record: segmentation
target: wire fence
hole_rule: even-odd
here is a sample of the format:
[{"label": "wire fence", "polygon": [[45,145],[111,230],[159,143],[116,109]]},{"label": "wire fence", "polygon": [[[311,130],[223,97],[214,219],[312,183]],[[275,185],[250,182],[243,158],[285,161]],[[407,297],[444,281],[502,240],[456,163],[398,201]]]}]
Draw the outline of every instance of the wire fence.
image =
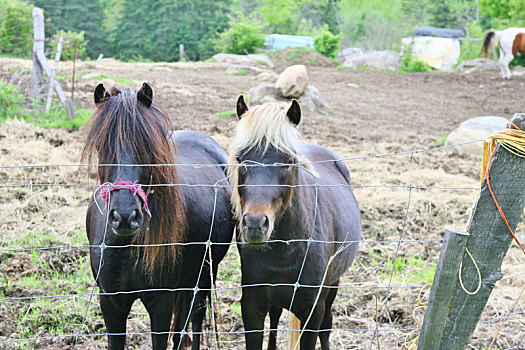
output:
[{"label": "wire fence", "polygon": [[[74,348],[83,348],[85,339],[95,339],[99,345],[104,343],[103,338],[109,335],[126,335],[148,348],[149,344],[142,338],[156,334],[204,335],[208,348],[243,348],[244,340],[242,335],[253,332],[277,331],[280,343],[284,341],[284,336],[291,331],[305,331],[290,328],[288,315],[275,329],[265,325],[263,330],[245,331],[239,320],[239,296],[244,288],[267,287],[293,287],[291,306],[296,300],[296,291],[300,288],[324,289],[337,288],[339,292],[334,305],[335,325],[330,330],[333,334],[331,342],[350,349],[383,347],[387,344],[403,347],[404,336],[419,329],[409,316],[416,305],[414,295],[425,286],[425,278],[420,276],[407,282],[403,273],[410,255],[403,250],[409,246],[422,254],[412,257],[417,270],[428,270],[433,276],[433,270],[430,265],[434,264],[443,240],[437,231],[423,237],[410,231],[418,225],[411,222],[411,213],[414,209],[414,193],[419,192],[443,191],[447,193],[459,191],[475,194],[479,186],[442,186],[417,183],[414,178],[415,159],[418,155],[452,149],[456,147],[481,141],[477,140],[460,144],[412,151],[343,158],[347,164],[375,159],[407,157],[407,179],[405,184],[379,183],[350,185],[346,184],[323,185],[319,184],[285,186],[294,188],[311,187],[315,189],[316,197],[312,219],[314,223],[317,218],[318,192],[325,188],[350,187],[355,190],[372,191],[378,190],[405,191],[404,207],[393,215],[397,225],[397,234],[390,233],[387,238],[373,237],[372,229],[365,226],[359,254],[352,268],[344,276],[339,287],[299,284],[307,256],[302,257],[302,266],[296,281],[288,283],[241,284],[239,256],[236,249],[229,249],[228,255],[220,265],[216,284],[209,288],[198,287],[213,245],[242,245],[248,243],[235,241],[227,243],[212,242],[218,191],[224,187],[232,188],[226,178],[213,184],[154,184],[150,186],[205,187],[214,188],[214,208],[207,241],[175,243],[155,245],[106,245],[106,231],[101,245],[85,244],[45,244],[41,240],[36,244],[4,238],[0,245],[0,267],[4,267],[19,254],[27,254],[34,260],[49,258],[45,253],[61,255],[68,251],[81,251],[81,258],[71,263],[77,268],[88,268],[87,249],[100,249],[100,255],[95,281],[104,267],[103,258],[108,250],[152,246],[177,245],[181,246],[202,245],[205,249],[196,285],[191,288],[157,288],[110,292],[98,291],[95,282],[85,280],[85,274],[71,285],[40,288],[38,278],[31,279],[34,288],[27,284],[21,289],[7,277],[0,279],[0,316],[19,308],[26,316],[17,316],[23,321],[32,308],[61,308],[65,303],[74,305],[74,317],[66,327],[24,332],[12,327],[10,332],[0,332],[0,347],[25,347],[30,344],[62,341]],[[94,297],[143,293],[174,292],[192,292],[191,306],[195,305],[198,291],[211,291],[213,302],[218,304],[218,317],[210,317],[206,330],[197,333],[186,330],[190,320],[189,313],[182,332],[153,332],[144,324],[124,333],[108,333],[100,323],[100,313]],[[525,349],[524,323],[525,306],[521,303],[514,312],[502,296],[493,301],[497,306],[487,308],[479,327],[488,327],[506,320],[507,332],[500,332],[498,347],[506,349]],[[0,184],[0,189],[7,192],[19,189],[73,188],[85,191],[94,191],[94,197],[105,184],[54,182],[42,183],[7,181]],[[61,168],[83,168],[97,166],[116,166],[114,164],[21,164],[17,165],[0,165],[0,171],[26,171],[37,172],[42,169]],[[311,245],[320,244],[328,245],[357,243],[352,241],[326,241],[315,239],[313,231],[308,239],[270,240],[267,244],[307,244],[307,251]],[[523,283],[524,271],[518,271],[506,274],[502,280],[505,287]],[[215,164],[147,164],[134,166],[215,167]],[[283,166],[283,164],[269,164],[251,163],[232,166],[254,167]],[[491,340],[484,335],[475,341],[478,345]],[[298,167],[336,161],[299,163]],[[148,322],[143,311],[132,315]],[[358,276],[361,268],[366,275],[375,270],[375,276]],[[107,217],[109,210],[98,208],[101,214]],[[78,290],[71,290],[72,285],[83,286]],[[219,324],[215,327],[209,325],[217,319]],[[352,339],[359,338],[359,348]],[[174,348],[182,348],[182,336],[179,345]],[[353,312],[358,314],[358,319],[352,317]],[[306,330],[320,333],[325,330]],[[47,272],[34,271],[32,275]],[[366,219],[366,209],[361,209]],[[523,267],[514,261],[514,266]],[[212,304],[211,313],[215,312]]]}]

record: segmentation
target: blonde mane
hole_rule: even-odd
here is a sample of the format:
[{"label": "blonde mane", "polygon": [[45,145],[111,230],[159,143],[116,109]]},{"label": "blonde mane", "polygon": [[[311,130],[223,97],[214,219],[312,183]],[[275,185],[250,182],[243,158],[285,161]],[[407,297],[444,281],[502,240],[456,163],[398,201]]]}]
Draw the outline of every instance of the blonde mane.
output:
[{"label": "blonde mane", "polygon": [[230,155],[228,171],[228,176],[232,191],[231,199],[232,211],[236,220],[240,220],[242,216],[242,212],[241,201],[238,189],[238,169],[241,165],[237,162],[237,152],[241,150],[246,152],[253,148],[264,147],[265,152],[270,145],[282,152],[293,156],[297,156],[295,148],[300,136],[299,132],[295,126],[289,120],[286,114],[290,105],[285,103],[267,103],[250,108],[243,116],[237,126],[234,141],[230,150]]},{"label": "blonde mane", "polygon": [[286,113],[290,105],[285,103],[266,103],[251,108],[243,115],[236,129],[233,152],[237,152],[240,150],[248,151],[253,148],[264,147],[265,152],[270,145],[282,152],[296,156],[295,145],[298,141],[300,136],[296,126],[289,121]]}]

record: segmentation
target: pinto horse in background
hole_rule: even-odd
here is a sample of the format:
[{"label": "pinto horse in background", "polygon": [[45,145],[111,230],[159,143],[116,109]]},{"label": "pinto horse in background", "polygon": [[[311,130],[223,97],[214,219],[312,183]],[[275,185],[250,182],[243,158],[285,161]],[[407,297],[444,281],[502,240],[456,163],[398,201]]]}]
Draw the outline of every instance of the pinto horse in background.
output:
[{"label": "pinto horse in background", "polygon": [[[147,309],[151,322],[153,349],[166,350],[172,316],[175,312],[174,332],[185,330],[191,317],[193,332],[201,332],[206,310],[206,300],[213,282],[210,271],[216,276],[218,265],[228,250],[229,244],[211,245],[211,267],[206,242],[231,243],[234,227],[230,206],[230,192],[227,186],[213,187],[226,177],[220,165],[228,161],[227,153],[207,135],[193,131],[181,131],[173,132],[169,117],[153,100],[153,90],[145,83],[138,92],[113,88],[106,91],[101,83],[95,88],[96,109],[87,128],[87,138],[82,158],[91,164],[98,160],[97,173],[101,187],[95,191],[87,212],[86,226],[90,245],[90,256],[92,272],[101,291],[100,304],[107,330],[109,349],[124,349],[127,317],[135,300],[140,299]],[[190,341],[187,336],[183,339],[175,333],[173,349],[183,348]],[[198,286],[199,290],[192,304],[193,291],[172,291],[177,288],[193,288]],[[194,334],[192,349],[200,349],[200,334]],[[208,167],[195,167],[190,164],[208,164]],[[175,245],[200,241],[201,244]],[[175,168],[174,163],[189,165]]]},{"label": "pinto horse in background", "polygon": [[500,56],[499,57],[499,61],[502,77],[511,80],[512,74],[509,68],[509,64],[514,58],[517,53],[525,54],[525,28],[510,27],[502,31],[492,31],[487,33],[484,38],[481,54],[485,57],[489,57],[489,49],[493,49],[495,55],[495,46],[499,47]]},{"label": "pinto horse in background", "polygon": [[[241,303],[246,342],[246,348],[250,350],[262,348],[265,315],[270,314],[270,338],[267,349],[275,350],[276,346],[276,330],[283,308],[293,312],[290,329],[300,329],[295,325],[298,318],[303,332],[300,338],[300,350],[313,350],[318,336],[323,350],[329,349],[329,338],[332,321],[331,307],[337,294],[339,281],[344,272],[349,268],[356,256],[361,235],[361,220],[359,207],[351,189],[350,175],[346,166],[332,151],[317,145],[299,144],[297,126],[301,117],[301,110],[296,99],[290,104],[268,103],[248,109],[241,95],[237,102],[237,115],[239,119],[231,154],[229,174],[232,187],[232,207],[238,223],[238,240],[247,243],[238,245],[241,259],[242,285],[253,285],[242,289]],[[294,285],[297,281],[300,286],[295,290]]]}]

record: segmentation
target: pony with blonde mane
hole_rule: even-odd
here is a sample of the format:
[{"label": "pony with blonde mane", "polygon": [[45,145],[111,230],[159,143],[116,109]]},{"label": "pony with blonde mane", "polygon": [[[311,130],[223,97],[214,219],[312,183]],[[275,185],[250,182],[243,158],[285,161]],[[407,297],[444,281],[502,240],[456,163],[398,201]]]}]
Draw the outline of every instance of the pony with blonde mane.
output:
[{"label": "pony with blonde mane", "polygon": [[[193,131],[174,131],[169,118],[160,106],[153,102],[153,89],[145,82],[139,91],[112,89],[106,90],[101,83],[96,87],[94,95],[96,109],[88,124],[86,144],[83,153],[83,160],[92,164],[99,162],[96,171],[100,186],[95,192],[88,207],[86,225],[90,248],[91,269],[101,292],[100,305],[108,334],[108,349],[125,349],[126,322],[135,299],[141,299],[151,319],[152,349],[166,350],[172,317],[175,312],[173,349],[185,348],[190,341],[188,336],[180,337],[191,318],[194,335],[192,349],[199,349],[202,324],[206,311],[206,301],[219,263],[227,252],[234,228],[230,205],[230,192],[226,185],[216,190],[214,186],[226,177],[221,165],[227,161],[227,154],[218,144],[206,135]],[[196,287],[200,289],[195,295],[191,289]],[[208,164],[205,168],[191,164]],[[175,163],[188,165],[176,168]],[[207,241],[213,244],[207,249]]]},{"label": "pony with blonde mane", "polygon": [[293,314],[291,325],[301,325],[292,332],[300,341],[300,350],[314,349],[318,336],[323,350],[329,349],[329,336],[332,325],[331,307],[336,295],[340,277],[351,265],[357,253],[361,232],[361,223],[359,207],[352,192],[349,172],[344,163],[332,152],[324,147],[299,143],[299,134],[297,127],[302,116],[299,103],[295,99],[290,104],[268,103],[248,109],[241,95],[236,106],[239,121],[230,155],[229,179],[232,186],[231,204],[238,223],[238,236],[242,275],[242,284],[252,286],[243,288],[241,302],[247,349],[262,349],[264,319],[269,312],[271,328],[268,349],[276,349],[276,331],[282,310],[287,309]]},{"label": "pony with blonde mane", "polygon": [[525,28],[510,27],[502,31],[492,31],[485,34],[481,54],[483,57],[487,57],[491,54],[489,50],[492,50],[495,56],[495,48],[499,47],[499,63],[503,79],[511,79],[512,74],[509,68],[509,64],[514,58],[517,53],[525,54]]}]

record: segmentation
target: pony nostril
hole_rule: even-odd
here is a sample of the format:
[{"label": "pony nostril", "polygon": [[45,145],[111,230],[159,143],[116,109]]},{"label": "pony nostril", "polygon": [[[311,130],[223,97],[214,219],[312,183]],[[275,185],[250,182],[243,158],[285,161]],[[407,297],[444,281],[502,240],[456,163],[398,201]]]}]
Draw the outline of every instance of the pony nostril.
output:
[{"label": "pony nostril", "polygon": [[143,222],[143,216],[140,210],[135,209],[130,215],[128,219],[130,227],[133,229],[137,229]]},{"label": "pony nostril", "polygon": [[260,226],[263,230],[264,229],[268,228],[269,224],[268,216],[267,215],[263,215],[263,216],[260,222]]},{"label": "pony nostril", "polygon": [[112,209],[109,214],[111,226],[116,229],[117,228],[120,226],[122,219],[121,215],[116,211],[117,210]]}]

